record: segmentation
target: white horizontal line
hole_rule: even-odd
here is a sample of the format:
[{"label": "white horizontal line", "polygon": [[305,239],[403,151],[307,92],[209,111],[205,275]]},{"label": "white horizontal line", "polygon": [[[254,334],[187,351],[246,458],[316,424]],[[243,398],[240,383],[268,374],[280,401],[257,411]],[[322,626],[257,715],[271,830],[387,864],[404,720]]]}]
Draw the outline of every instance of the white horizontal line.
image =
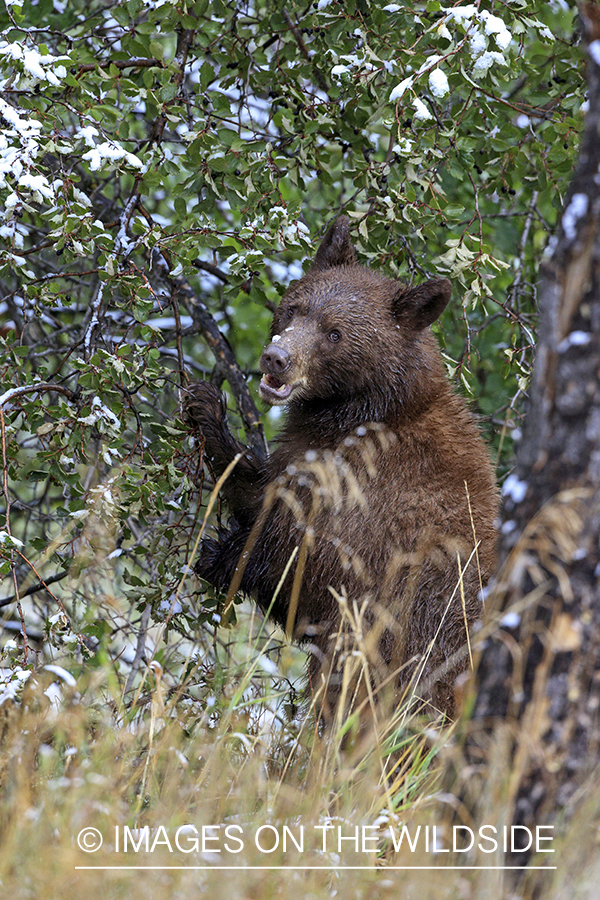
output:
[{"label": "white horizontal line", "polygon": [[182,866],[75,866],[75,870],[204,870],[208,871],[221,870],[288,870],[311,871],[316,870],[341,871],[346,870],[385,871],[396,870],[400,871],[413,870],[428,870],[445,871],[468,870],[556,870],[557,866],[380,866],[245,866],[241,865],[235,866],[228,866],[206,865],[202,866],[184,865]]}]

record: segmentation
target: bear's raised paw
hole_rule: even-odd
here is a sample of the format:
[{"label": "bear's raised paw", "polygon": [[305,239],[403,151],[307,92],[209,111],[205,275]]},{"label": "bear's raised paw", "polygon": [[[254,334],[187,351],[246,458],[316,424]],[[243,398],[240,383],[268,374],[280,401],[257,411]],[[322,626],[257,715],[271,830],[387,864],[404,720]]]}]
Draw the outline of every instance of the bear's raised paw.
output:
[{"label": "bear's raised paw", "polygon": [[204,381],[191,384],[184,389],[182,400],[182,418],[191,431],[197,431],[203,434],[208,427],[214,428],[215,422],[224,422],[226,418],[226,407],[224,398],[220,390],[209,382]]}]

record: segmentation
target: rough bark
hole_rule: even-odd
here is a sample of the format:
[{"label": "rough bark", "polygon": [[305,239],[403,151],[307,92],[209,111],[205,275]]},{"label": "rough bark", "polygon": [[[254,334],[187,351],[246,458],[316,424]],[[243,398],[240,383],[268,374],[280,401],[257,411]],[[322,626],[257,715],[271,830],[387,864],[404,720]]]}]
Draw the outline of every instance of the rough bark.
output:
[{"label": "rough bark", "polygon": [[[587,52],[589,108],[578,163],[567,197],[557,238],[543,265],[539,290],[541,320],[537,355],[530,393],[530,403],[515,468],[506,485],[501,542],[502,565],[488,604],[487,637],[482,641],[470,717],[462,729],[462,745],[455,791],[479,823],[562,826],[572,822],[592,773],[600,762],[600,123],[600,6],[584,2],[580,7]],[[509,881],[516,877],[516,896],[555,896],[547,873],[530,870],[527,875],[489,872],[481,875],[477,896],[499,898],[509,892]],[[482,864],[525,866],[534,863],[530,851],[477,860]]]}]

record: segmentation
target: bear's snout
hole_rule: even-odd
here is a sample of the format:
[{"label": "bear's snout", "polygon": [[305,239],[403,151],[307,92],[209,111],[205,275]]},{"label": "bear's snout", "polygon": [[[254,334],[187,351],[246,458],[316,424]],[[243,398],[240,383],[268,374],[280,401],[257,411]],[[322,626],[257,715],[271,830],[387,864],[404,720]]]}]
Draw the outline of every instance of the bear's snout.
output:
[{"label": "bear's snout", "polygon": [[292,360],[288,351],[283,348],[271,343],[265,349],[261,357],[260,364],[260,370],[265,374],[274,375],[280,377],[290,368]]},{"label": "bear's snout", "polygon": [[286,349],[277,345],[273,341],[265,349],[261,357],[259,366],[263,376],[259,386],[259,392],[262,399],[271,405],[283,405],[287,403],[297,386],[295,379],[289,380],[288,372],[292,367],[292,357]]}]

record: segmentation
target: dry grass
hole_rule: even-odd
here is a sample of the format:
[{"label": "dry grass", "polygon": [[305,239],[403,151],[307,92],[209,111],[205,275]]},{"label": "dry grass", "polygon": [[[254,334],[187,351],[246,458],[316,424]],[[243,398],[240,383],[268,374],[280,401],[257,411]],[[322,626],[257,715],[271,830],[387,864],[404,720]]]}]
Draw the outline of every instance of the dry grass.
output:
[{"label": "dry grass", "polygon": [[[503,872],[444,870],[449,860],[426,850],[393,852],[388,828],[439,826],[444,806],[452,806],[453,797],[440,792],[442,769],[454,734],[428,729],[401,709],[391,715],[371,713],[361,726],[357,716],[320,735],[311,714],[289,718],[288,697],[277,688],[280,682],[256,677],[268,638],[249,625],[247,645],[238,649],[239,664],[223,672],[219,695],[190,676],[175,685],[157,661],[151,664],[132,701],[123,702],[123,681],[108,664],[82,674],[70,685],[54,670],[41,669],[29,678],[23,689],[0,706],[1,747],[0,754],[0,897],[69,900],[102,890],[110,898],[190,898],[199,896],[258,898],[289,897],[294,888],[307,897],[367,897],[470,898],[498,900],[516,896]],[[566,836],[562,854],[555,854],[556,881],[545,896],[563,900],[568,884],[574,898],[596,897],[589,884],[595,869],[597,804],[592,803]],[[94,853],[82,851],[76,842],[83,829],[97,828],[104,846]],[[364,848],[347,839],[338,847],[338,836],[353,837],[366,835]],[[440,865],[439,871],[395,868]],[[493,809],[484,822],[469,825],[495,824]]]},{"label": "dry grass", "polygon": [[[248,695],[248,677],[227,685],[222,702],[213,707],[184,695],[185,691],[164,692],[158,664],[151,689],[134,709],[123,706],[110,672],[102,669],[72,686],[62,683],[60,700],[48,697],[57,674],[43,670],[29,679],[19,699],[2,704],[2,777],[0,869],[1,896],[78,898],[103,884],[111,897],[195,897],[199,887],[221,896],[289,896],[290,878],[312,896],[329,896],[334,885],[340,890],[387,891],[377,867],[385,841],[373,842],[376,853],[354,853],[349,845],[339,857],[334,842],[323,853],[321,824],[338,823],[349,836],[357,825],[372,825],[386,805],[417,803],[414,792],[431,777],[423,737],[411,743],[414,760],[406,764],[407,745],[395,751],[405,770],[393,800],[384,775],[386,758],[392,759],[383,742],[368,749],[340,751],[340,737],[320,738],[309,725],[279,724],[270,711],[269,698],[258,703]],[[87,854],[76,845],[81,829],[94,827],[103,837],[103,849]],[[148,852],[122,849],[127,827],[145,845],[143,828],[148,827]],[[300,866],[301,870],[221,870],[215,866]],[[205,826],[222,826],[207,833],[204,851],[186,852]],[[150,866],[141,870],[82,870],[87,866]],[[309,869],[337,865],[364,865],[363,871]],[[283,842],[284,830],[288,847],[268,852],[276,836]],[[297,849],[291,836],[298,842],[304,832],[304,849]],[[119,853],[114,845],[117,831],[122,846]]]},{"label": "dry grass", "polygon": [[[361,630],[360,608],[339,597],[343,629],[355,635],[353,650],[344,662],[342,695],[363,684],[362,703],[353,715],[337,719],[321,734],[312,709],[302,709],[289,684],[302,672],[301,655],[279,636],[276,643],[252,609],[225,656],[207,649],[203,660],[194,640],[173,642],[162,625],[149,632],[150,664],[133,673],[112,658],[81,666],[71,652],[51,660],[69,671],[40,666],[14,695],[0,701],[0,898],[69,900],[103,891],[107,898],[186,900],[202,895],[219,898],[288,898],[295,889],[303,897],[414,898],[421,900],[508,900],[529,896],[526,887],[513,887],[508,874],[494,868],[472,871],[446,867],[468,864],[468,857],[434,852],[435,841],[449,842],[442,828],[447,808],[468,827],[501,826],[505,812],[498,798],[509,775],[505,754],[490,762],[485,821],[474,821],[447,791],[446,764],[461,765],[453,729],[440,729],[420,720],[407,703],[398,707],[370,694],[369,650]],[[597,896],[595,875],[600,869],[597,836],[598,808],[594,779],[588,803],[560,841],[550,862],[558,867],[545,886],[544,900],[591,900]],[[389,827],[398,834],[403,825],[411,831],[439,828],[429,845],[394,850]],[[77,844],[92,827],[102,837],[102,848],[88,853]],[[102,607],[102,616],[123,617],[112,586]],[[5,678],[10,680],[10,650],[4,649]],[[479,641],[498,625],[491,621],[479,635]],[[524,597],[519,611],[534,599]],[[93,588],[99,598],[101,580]]]}]

